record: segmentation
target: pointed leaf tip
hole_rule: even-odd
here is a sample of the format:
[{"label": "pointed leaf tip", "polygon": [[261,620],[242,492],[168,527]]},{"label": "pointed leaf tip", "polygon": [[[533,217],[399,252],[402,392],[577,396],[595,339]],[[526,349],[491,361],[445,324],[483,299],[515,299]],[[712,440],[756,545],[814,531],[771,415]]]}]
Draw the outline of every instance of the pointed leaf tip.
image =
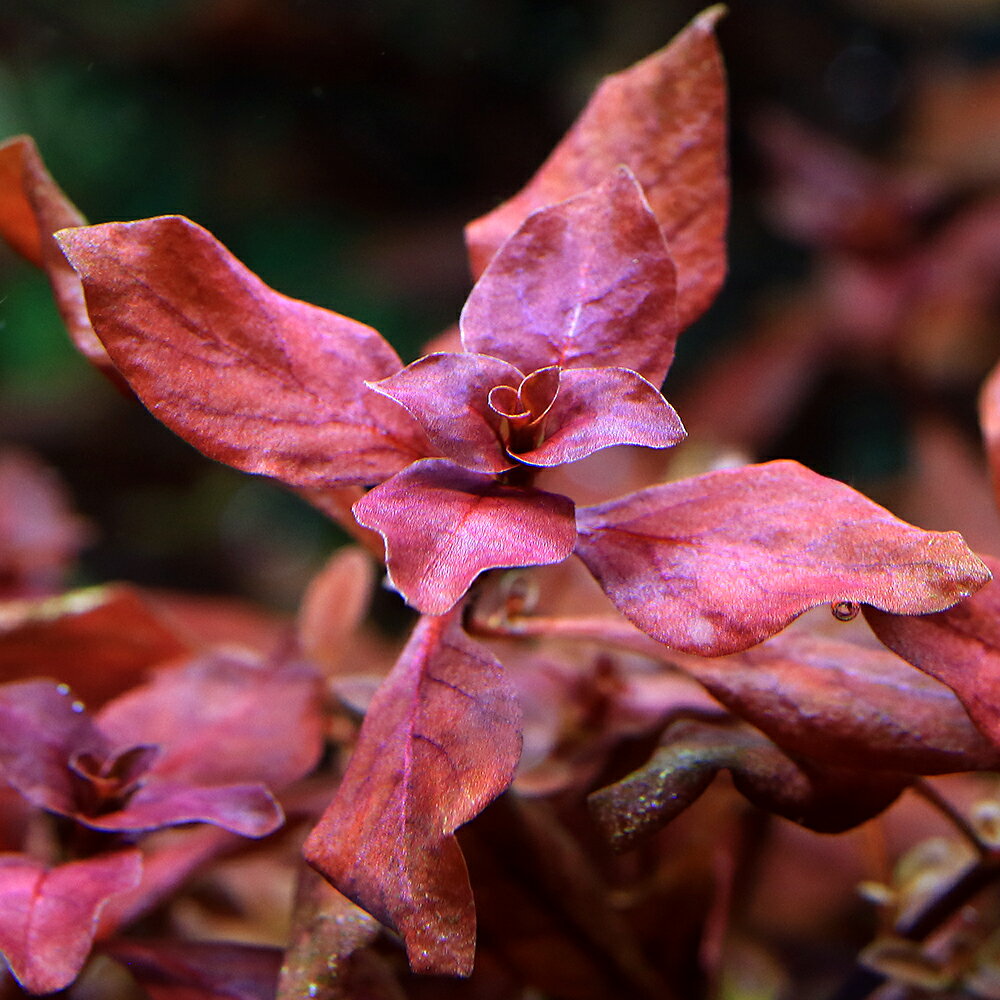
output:
[{"label": "pointed leaf tip", "polygon": [[119,370],[148,408],[174,431],[210,457],[249,472],[272,476],[292,486],[323,487],[378,482],[431,451],[420,429],[403,409],[367,389],[364,381],[385,377],[402,367],[397,354],[374,329],[347,317],[285,296],[268,287],[204,229],[183,217],[167,216],[127,223],[113,223],[62,231],[57,235],[64,252],[82,280],[91,321]]},{"label": "pointed leaf tip", "polygon": [[305,858],[344,894],[402,935],[414,971],[465,976],[471,972],[475,945],[475,908],[462,854],[453,833],[510,785],[521,752],[520,713],[515,693],[497,659],[461,632],[457,615],[422,619],[393,669],[371,703],[354,752],[336,796],[305,844]]}]

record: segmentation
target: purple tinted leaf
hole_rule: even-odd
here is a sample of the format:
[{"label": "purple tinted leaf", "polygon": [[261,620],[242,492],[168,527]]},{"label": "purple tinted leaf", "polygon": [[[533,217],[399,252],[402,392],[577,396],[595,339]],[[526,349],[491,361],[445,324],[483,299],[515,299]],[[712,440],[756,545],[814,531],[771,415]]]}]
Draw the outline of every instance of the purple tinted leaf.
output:
[{"label": "purple tinted leaf", "polygon": [[112,832],[142,832],[194,822],[209,823],[245,837],[262,837],[279,828],[284,823],[284,813],[266,788],[260,784],[199,786],[152,779],[134,794],[123,809],[98,815],[75,815],[77,820],[90,828]]},{"label": "purple tinted leaf", "polygon": [[431,454],[418,428],[404,411],[369,391],[363,381],[385,377],[402,367],[397,355],[375,330],[343,316],[281,295],[264,284],[200,226],[178,216],[65,230],[59,236],[61,246],[83,281],[90,318],[114,362],[140,398],[158,418],[208,456],[249,472],[269,475],[298,487],[337,486],[380,481],[419,457]]},{"label": "purple tinted leaf", "polygon": [[466,237],[474,274],[481,273],[495,252],[531,212],[584,191],[601,182],[622,163],[629,167],[641,183],[665,236],[678,270],[678,310],[681,329],[702,314],[721,285],[726,261],[724,238],[728,206],[724,72],[713,29],[724,8],[717,5],[702,13],[664,49],[602,82],[578,120],[522,192],[467,227]]},{"label": "purple tinted leaf", "polygon": [[552,365],[571,368],[621,367],[636,371],[657,387],[662,383],[672,359],[677,333],[674,266],[658,226],[633,176],[624,168],[600,186],[531,215],[494,258],[470,294],[460,320],[465,350],[502,358],[527,374]]},{"label": "purple tinted leaf", "polygon": [[102,908],[109,899],[136,886],[142,874],[142,856],[138,850],[130,849],[101,855],[49,869],[24,855],[0,855],[0,947],[18,981],[30,992],[47,994],[68,986],[80,972],[90,952]]},{"label": "purple tinted leaf", "polygon": [[470,470],[483,473],[499,473],[515,465],[505,451],[499,433],[500,418],[489,406],[490,391],[497,386],[519,387],[525,377],[518,369],[504,361],[481,354],[452,354],[440,353],[423,357],[392,376],[372,384],[371,388],[400,404],[420,423],[434,447],[445,457]]},{"label": "purple tinted leaf", "polygon": [[576,536],[572,502],[565,497],[534,489],[511,486],[461,468],[443,459],[420,461],[373,490],[354,505],[355,515],[360,523],[379,532],[385,540],[390,583],[414,607],[426,614],[441,614],[451,609],[481,572],[491,568],[561,563],[572,551]]},{"label": "purple tinted leaf", "polygon": [[545,436],[540,446],[515,455],[526,464],[549,467],[579,460],[602,448],[623,444],[662,448],[674,446],[686,436],[679,417],[655,387],[636,373],[626,369],[565,369],[561,374],[558,392],[545,418]]},{"label": "purple tinted leaf", "polygon": [[520,751],[520,715],[515,694],[492,655],[466,637],[454,618],[422,618],[401,656],[371,704],[341,786],[325,814],[306,842],[305,855],[339,890],[403,936],[414,971],[468,975],[472,967],[475,937],[474,905],[464,862],[453,832],[510,785]]},{"label": "purple tinted leaf", "polygon": [[996,747],[1000,747],[1000,584],[995,577],[1000,573],[1000,560],[984,556],[984,561],[995,575],[994,580],[980,591],[951,608],[940,613],[906,618],[865,608],[866,617],[874,632],[885,645],[916,667],[950,687],[955,693],[976,725]]},{"label": "purple tinted leaf", "polygon": [[942,610],[984,585],[990,574],[956,533],[926,532],[907,524],[845,485],[822,477],[793,462],[783,461],[713,473],[644,490],[622,499],[577,511],[581,535],[577,551],[619,609],[642,630],[665,644],[694,654],[715,655],[743,650],[775,633],[809,607],[836,601],[858,601],[903,615]]}]

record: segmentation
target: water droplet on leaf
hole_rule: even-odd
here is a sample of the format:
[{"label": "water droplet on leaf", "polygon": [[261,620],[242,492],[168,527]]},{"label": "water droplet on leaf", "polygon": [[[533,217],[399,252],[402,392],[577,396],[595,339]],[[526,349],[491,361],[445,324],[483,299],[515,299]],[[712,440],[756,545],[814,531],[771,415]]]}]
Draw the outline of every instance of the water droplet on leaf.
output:
[{"label": "water droplet on leaf", "polygon": [[844,622],[850,621],[857,617],[861,609],[860,603],[846,600],[832,603],[831,610],[834,617],[838,620]]}]

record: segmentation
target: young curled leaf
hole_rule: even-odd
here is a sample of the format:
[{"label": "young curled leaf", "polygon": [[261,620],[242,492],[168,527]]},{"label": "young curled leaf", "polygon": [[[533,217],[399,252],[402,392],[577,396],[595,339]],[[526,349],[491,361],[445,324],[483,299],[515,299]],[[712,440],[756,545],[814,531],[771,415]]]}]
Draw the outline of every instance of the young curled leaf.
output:
[{"label": "young curled leaf", "polygon": [[475,911],[464,860],[453,833],[510,785],[520,752],[520,714],[515,694],[494,657],[463,634],[455,616],[423,618],[368,710],[356,747],[336,796],[305,844],[306,859],[348,897],[402,935],[413,971],[465,975],[471,972],[475,945]]},{"label": "young curled leaf", "polygon": [[330,487],[379,482],[415,460],[433,453],[419,428],[404,410],[367,389],[364,380],[381,379],[402,367],[397,354],[374,329],[336,313],[286,297],[268,287],[205,230],[180,216],[63,230],[57,238],[83,282],[90,319],[117,367],[149,409],[175,432],[210,457],[248,472],[272,476],[294,487]]},{"label": "young curled leaf", "polygon": [[701,14],[665,48],[602,82],[576,122],[522,192],[467,227],[466,240],[474,274],[481,274],[500,246],[532,212],[593,187],[624,163],[635,174],[661,227],[677,269],[679,328],[683,329],[705,310],[718,290],[725,272],[724,232],[728,213],[728,184],[725,145],[725,77],[713,29],[724,9],[716,5]]},{"label": "young curled leaf", "polygon": [[644,490],[615,501],[577,510],[580,538],[576,550],[616,606],[643,631],[671,647],[703,655],[718,655],[743,650],[778,632],[809,607],[841,600],[856,601],[903,615],[944,610],[984,585],[991,574],[957,534],[924,531],[904,522],[844,484],[822,477],[790,460],[715,472]]},{"label": "young curled leaf", "polygon": [[32,993],[47,994],[67,987],[80,972],[90,952],[101,911],[109,899],[135,887],[142,876],[142,854],[133,848],[99,855],[50,868],[23,855],[13,854],[0,855],[0,948],[14,975],[25,989]]},{"label": "young curled leaf", "polygon": [[425,614],[443,614],[451,609],[481,572],[491,568],[559,563],[571,554],[576,535],[572,501],[562,496],[531,488],[507,485],[491,477],[468,471],[440,458],[419,462],[377,487],[353,506],[358,522],[379,532],[385,540],[389,583],[415,608]]},{"label": "young curled leaf", "polygon": [[886,809],[910,782],[908,775],[822,765],[786,755],[760,732],[744,724],[724,724],[681,719],[666,730],[663,744],[646,764],[618,782],[589,796],[590,812],[615,848],[625,850],[672,820],[700,797],[720,770],[729,770],[737,789],[754,804],[816,831],[832,833],[850,829]]},{"label": "young curled leaf", "polygon": [[[914,617],[902,617],[867,608],[865,614],[870,626],[881,641],[899,656],[952,689],[976,725],[995,747],[1000,747],[1000,583],[995,580],[964,601],[942,612]],[[1000,573],[1000,559],[983,557],[994,574]]]}]

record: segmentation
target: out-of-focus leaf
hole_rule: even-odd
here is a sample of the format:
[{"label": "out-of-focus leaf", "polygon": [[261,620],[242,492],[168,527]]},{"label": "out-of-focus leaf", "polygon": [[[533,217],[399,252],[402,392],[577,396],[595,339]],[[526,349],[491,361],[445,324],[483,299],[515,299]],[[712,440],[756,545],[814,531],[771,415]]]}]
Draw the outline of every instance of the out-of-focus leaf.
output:
[{"label": "out-of-focus leaf", "polygon": [[623,851],[673,819],[700,797],[720,770],[729,770],[737,789],[756,805],[819,832],[841,832],[872,818],[893,802],[912,779],[894,772],[822,765],[788,756],[760,732],[744,724],[721,724],[681,719],[666,730],[663,743],[647,764],[618,782],[590,795],[589,803],[596,821],[615,848]]},{"label": "out-of-focus leaf", "polygon": [[754,725],[786,752],[826,763],[858,768],[892,770],[912,774],[933,774],[992,769],[1000,766],[1000,750],[988,742],[971,722],[961,703],[948,688],[921,673],[890,652],[792,629],[742,653],[720,658],[675,655],[676,661],[701,682],[730,711]]},{"label": "out-of-focus leaf", "polygon": [[95,334],[87,314],[80,279],[64,257],[53,237],[56,231],[66,228],[86,225],[86,221],[48,173],[33,140],[26,136],[18,136],[0,144],[0,236],[29,261],[46,271],[61,316],[75,345],[88,360],[115,378],[114,368],[102,344]]},{"label": "out-of-focus leaf", "polygon": [[498,248],[534,210],[556,203],[601,183],[622,164],[629,167],[642,186],[665,237],[677,269],[679,328],[685,327],[703,312],[718,290],[725,272],[724,232],[728,213],[728,185],[725,148],[725,80],[713,29],[723,10],[718,5],[701,14],[663,50],[602,82],[577,121],[529,183],[518,195],[468,226],[465,234],[474,274],[481,274]]},{"label": "out-of-focus leaf", "polygon": [[[973,596],[943,612],[918,616],[899,616],[865,608],[866,617],[874,632],[884,644],[907,661],[950,687],[956,694],[974,722],[996,747],[1000,747],[1000,583],[995,580]],[[1000,560],[984,557],[994,574],[1000,574]]]},{"label": "out-of-focus leaf", "polygon": [[808,608],[833,601],[865,602],[895,613],[912,614],[942,610],[982,586],[990,578],[986,568],[956,533],[925,532],[905,523],[847,486],[820,476],[793,462],[783,461],[705,474],[688,480],[657,486],[602,505],[577,510],[581,536],[576,550],[619,609],[643,631],[674,648],[706,656],[743,650],[775,633]]},{"label": "out-of-focus leaf", "polygon": [[158,615],[139,591],[124,585],[89,588],[42,600],[10,602],[0,607],[0,680],[7,681],[43,676],[67,683],[87,705],[97,706],[135,685],[151,667],[190,652],[190,647],[178,636],[165,619]]},{"label": "out-of-focus leaf", "polygon": [[305,844],[307,859],[343,893],[402,935],[414,971],[469,975],[474,960],[475,910],[463,858],[454,833],[511,783],[520,751],[520,715],[515,694],[494,657],[462,634],[455,616],[422,619],[393,670],[372,701],[345,775],[333,801]]},{"label": "out-of-focus leaf", "polygon": [[577,537],[572,502],[565,497],[532,488],[523,488],[498,482],[495,477],[470,472],[441,458],[418,462],[368,493],[354,508],[358,522],[379,532],[385,540],[389,581],[411,605],[426,614],[442,614],[450,610],[482,571],[499,567],[554,564],[569,557]]},{"label": "out-of-focus leaf", "polygon": [[273,1000],[282,957],[281,949],[224,942],[119,940],[109,944],[104,950],[128,967],[129,971],[148,992],[151,1000]]},{"label": "out-of-focus leaf", "polygon": [[6,447],[0,453],[0,599],[41,595],[57,590],[70,563],[87,539],[88,533],[85,523],[72,509],[65,491],[53,471],[28,452]]},{"label": "out-of-focus leaf", "polygon": [[620,169],[598,186],[530,215],[489,264],[470,294],[460,319],[464,349],[505,360],[526,374],[554,365],[564,368],[622,367],[634,370],[658,388],[671,364],[677,333],[675,270],[670,251],[631,171]]},{"label": "out-of-focus leaf", "polygon": [[432,451],[408,413],[368,390],[363,381],[383,378],[402,367],[397,355],[374,329],[338,314],[284,296],[269,288],[202,228],[179,216],[66,230],[59,234],[60,245],[82,278],[90,318],[114,362],[140,398],[167,426],[212,458],[249,472],[269,475],[295,486],[318,487],[377,482]]},{"label": "out-of-focus leaf", "polygon": [[48,868],[24,855],[9,854],[0,856],[0,948],[19,982],[31,993],[47,993],[65,988],[76,978],[90,952],[102,907],[111,897],[135,887],[141,877],[142,855],[137,849],[128,849]]},{"label": "out-of-focus leaf", "polygon": [[992,477],[994,493],[998,504],[1000,504],[1000,366],[996,366],[983,385],[979,399],[979,417],[986,448],[986,454]]}]

